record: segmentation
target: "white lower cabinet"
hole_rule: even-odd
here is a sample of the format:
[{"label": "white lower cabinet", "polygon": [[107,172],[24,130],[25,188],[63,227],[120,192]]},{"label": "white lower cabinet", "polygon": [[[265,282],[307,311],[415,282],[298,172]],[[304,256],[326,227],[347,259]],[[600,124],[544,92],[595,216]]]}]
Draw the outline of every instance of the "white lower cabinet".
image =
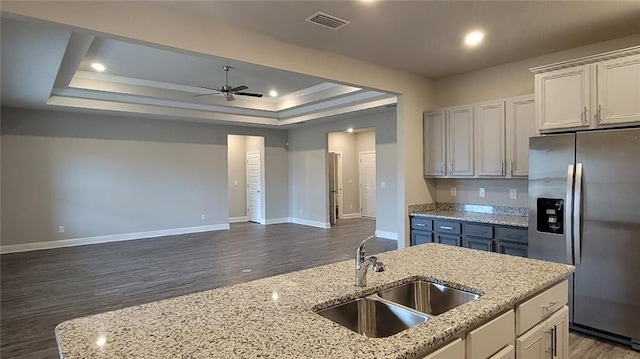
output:
[{"label": "white lower cabinet", "polygon": [[568,307],[566,306],[556,312],[546,320],[532,328],[521,336],[516,339],[516,357],[519,359],[546,359],[550,358],[557,359],[568,359]]},{"label": "white lower cabinet", "polygon": [[516,358],[515,353],[515,349],[514,345],[508,345],[508,346],[504,348],[500,351],[494,355],[489,358],[490,359],[514,359]]},{"label": "white lower cabinet", "polygon": [[459,338],[437,350],[420,358],[425,359],[448,359],[465,358],[465,349],[464,340]]},{"label": "white lower cabinet", "polygon": [[486,359],[491,357],[494,353],[498,352],[507,345],[513,344],[515,335],[514,325],[515,321],[514,311],[510,310],[486,324],[469,332],[467,336],[467,359]]}]

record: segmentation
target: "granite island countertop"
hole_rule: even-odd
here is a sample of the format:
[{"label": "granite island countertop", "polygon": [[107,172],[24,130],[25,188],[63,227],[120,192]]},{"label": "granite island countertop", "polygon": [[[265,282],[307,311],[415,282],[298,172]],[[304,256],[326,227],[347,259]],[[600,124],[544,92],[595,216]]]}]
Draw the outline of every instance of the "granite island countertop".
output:
[{"label": "granite island countertop", "polygon": [[411,212],[409,216],[422,217],[426,217],[444,219],[462,221],[482,223],[501,225],[528,228],[528,216],[491,213],[482,213],[466,211],[462,211],[443,209],[434,209],[430,210]]},{"label": "granite island countertop", "polygon": [[[415,353],[431,349],[507,310],[536,293],[563,280],[574,270],[572,266],[432,243],[377,255],[386,265],[386,272],[368,274],[368,286],[364,288],[354,287],[354,261],[350,260],[198,293],[63,322],[55,330],[61,356],[66,358],[270,358],[410,358]],[[318,315],[312,311],[368,294],[419,277],[481,294],[480,299],[462,305],[419,325],[386,338],[367,338]]]}]

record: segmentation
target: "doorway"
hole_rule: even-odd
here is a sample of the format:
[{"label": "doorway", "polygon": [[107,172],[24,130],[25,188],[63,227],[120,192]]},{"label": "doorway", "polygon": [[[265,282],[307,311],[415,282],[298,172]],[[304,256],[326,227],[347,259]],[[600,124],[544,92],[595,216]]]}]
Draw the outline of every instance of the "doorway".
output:
[{"label": "doorway", "polygon": [[228,193],[229,223],[244,222],[250,221],[262,224],[266,224],[265,195],[265,178],[264,137],[260,136],[227,135],[228,157]]},{"label": "doorway", "polygon": [[[375,129],[369,126],[368,128],[356,129],[328,133],[327,162],[327,173],[328,193],[327,210],[329,221],[333,226],[343,220],[357,218],[375,219],[376,214],[375,207],[376,198],[375,193],[376,180],[375,165]],[[369,176],[363,184],[361,178],[360,159],[361,153],[365,154],[366,166],[364,173]],[[363,190],[367,190],[365,199],[361,200]]]}]

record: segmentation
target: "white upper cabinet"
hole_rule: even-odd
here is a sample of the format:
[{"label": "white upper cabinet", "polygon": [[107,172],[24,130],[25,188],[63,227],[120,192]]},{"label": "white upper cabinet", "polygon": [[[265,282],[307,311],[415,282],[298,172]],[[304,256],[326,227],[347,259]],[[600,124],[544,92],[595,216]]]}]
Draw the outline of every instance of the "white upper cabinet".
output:
[{"label": "white upper cabinet", "polygon": [[610,125],[640,122],[640,55],[635,55],[622,58],[604,61],[597,64],[598,84],[598,90],[597,95],[598,103],[597,114],[598,124],[603,125]]},{"label": "white upper cabinet", "polygon": [[425,113],[423,117],[424,145],[424,176],[446,176],[446,110]]},{"label": "white upper cabinet", "polygon": [[508,168],[508,172],[507,177],[511,177],[528,176],[529,170],[529,138],[536,134],[535,127],[535,104],[534,95],[529,95],[520,97],[512,98],[506,100],[506,152]]},{"label": "white upper cabinet", "polygon": [[539,67],[531,69],[535,74],[536,112],[536,120],[539,132],[546,132],[627,126],[640,124],[640,46],[623,49],[569,61]]},{"label": "white upper cabinet", "polygon": [[474,108],[476,148],[475,152],[476,156],[475,163],[477,174],[479,176],[505,176],[505,101],[495,101],[476,105]]},{"label": "white upper cabinet", "polygon": [[473,106],[463,106],[449,109],[447,112],[448,118],[448,148],[447,157],[449,173],[450,176],[473,176],[474,172],[474,143]]},{"label": "white upper cabinet", "polygon": [[584,65],[565,69],[556,70],[535,75],[536,111],[538,127],[540,131],[551,130],[588,128],[590,124],[591,113],[591,86],[593,65]]}]

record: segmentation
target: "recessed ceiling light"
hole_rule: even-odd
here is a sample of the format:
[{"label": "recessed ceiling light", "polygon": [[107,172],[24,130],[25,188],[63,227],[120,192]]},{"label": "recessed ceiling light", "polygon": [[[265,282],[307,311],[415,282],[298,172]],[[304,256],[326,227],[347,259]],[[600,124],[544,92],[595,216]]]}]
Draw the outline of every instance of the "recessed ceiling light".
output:
[{"label": "recessed ceiling light", "polygon": [[484,37],[484,32],[480,31],[473,31],[466,34],[464,41],[467,46],[476,46],[482,42]]},{"label": "recessed ceiling light", "polygon": [[355,130],[353,128],[349,128],[348,127],[347,132],[351,133]]},{"label": "recessed ceiling light", "polygon": [[276,97],[278,94],[276,90],[270,90],[269,92],[269,96],[272,97]]},{"label": "recessed ceiling light", "polygon": [[96,71],[100,72],[104,72],[106,69],[106,68],[103,64],[95,62],[91,64],[91,67]]}]

